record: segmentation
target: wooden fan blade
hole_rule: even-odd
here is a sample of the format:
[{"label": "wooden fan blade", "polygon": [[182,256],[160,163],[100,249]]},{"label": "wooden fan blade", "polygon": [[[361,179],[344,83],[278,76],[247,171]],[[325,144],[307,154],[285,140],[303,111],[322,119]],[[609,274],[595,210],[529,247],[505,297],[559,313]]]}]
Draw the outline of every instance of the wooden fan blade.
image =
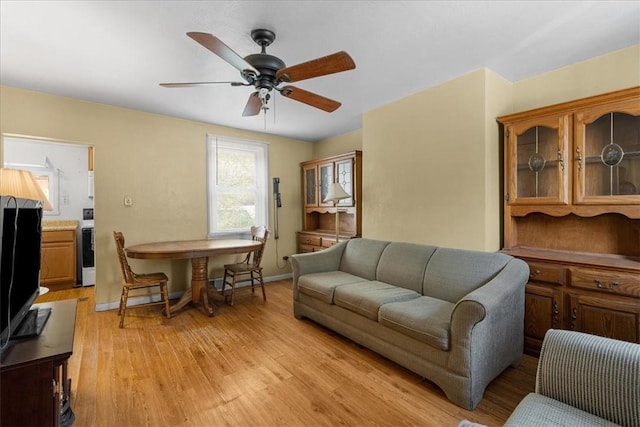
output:
[{"label": "wooden fan blade", "polygon": [[242,72],[243,71],[249,70],[257,75],[261,74],[251,65],[219,39],[211,34],[198,32],[187,32],[188,36],[202,45]]},{"label": "wooden fan blade", "polygon": [[202,85],[223,84],[229,84],[232,86],[246,86],[249,84],[239,82],[223,81],[217,81],[215,82],[195,82],[173,83],[161,83],[158,85],[165,87],[171,88],[178,87],[189,87]]},{"label": "wooden fan blade", "polygon": [[328,112],[332,112],[341,106],[341,103],[302,89],[291,86],[286,86],[282,88],[281,93],[284,96]]},{"label": "wooden fan blade", "polygon": [[262,102],[258,96],[258,92],[255,92],[250,95],[242,115],[246,117],[247,116],[254,116],[259,114],[262,107]]},{"label": "wooden fan blade", "polygon": [[344,50],[336,53],[299,64],[281,69],[276,74],[277,81],[294,82],[354,69],[356,67],[354,61]]}]

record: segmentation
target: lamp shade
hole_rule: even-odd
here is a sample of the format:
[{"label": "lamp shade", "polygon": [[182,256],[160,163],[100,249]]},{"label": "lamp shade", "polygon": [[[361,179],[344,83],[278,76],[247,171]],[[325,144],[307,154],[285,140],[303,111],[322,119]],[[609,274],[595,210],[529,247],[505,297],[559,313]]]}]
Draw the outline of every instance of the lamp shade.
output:
[{"label": "lamp shade", "polygon": [[336,182],[329,185],[328,192],[324,202],[336,202],[342,199],[345,199],[351,197],[343,188],[339,183]]},{"label": "lamp shade", "polygon": [[30,171],[4,168],[0,168],[0,196],[8,196],[39,201],[42,203],[43,209],[49,211],[53,210],[47,198],[33,176]]}]

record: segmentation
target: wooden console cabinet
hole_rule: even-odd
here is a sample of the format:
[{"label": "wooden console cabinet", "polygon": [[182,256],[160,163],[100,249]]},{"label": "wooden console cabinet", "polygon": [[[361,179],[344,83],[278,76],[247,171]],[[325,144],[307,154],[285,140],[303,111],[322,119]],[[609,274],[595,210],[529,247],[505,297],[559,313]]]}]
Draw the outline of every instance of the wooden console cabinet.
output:
[{"label": "wooden console cabinet", "polygon": [[530,280],[526,287],[525,316],[525,352],[538,354],[545,332],[550,328],[570,329],[640,343],[640,87],[628,89],[497,118],[504,127],[504,252],[525,260],[530,266]]},{"label": "wooden console cabinet", "polygon": [[67,362],[73,350],[77,300],[73,299],[47,303],[37,304],[33,307],[51,308],[51,313],[41,335],[35,338],[10,341],[0,356],[0,426],[60,426],[61,403],[69,398],[69,380],[67,376]]},{"label": "wooden console cabinet", "polygon": [[335,244],[336,239],[335,224],[335,208],[332,203],[324,201],[328,192],[329,185],[334,182],[338,182],[351,197],[347,199],[340,200],[338,204],[339,214],[339,239],[347,239],[361,236],[362,207],[362,151],[354,151],[340,155],[308,161],[301,163],[303,179],[303,192],[304,206],[303,229],[298,234],[298,252],[309,252],[321,250]]},{"label": "wooden console cabinet", "polygon": [[44,230],[42,234],[41,273],[41,284],[50,288],[53,290],[66,288],[70,288],[76,285],[77,279],[77,231],[74,229]]}]

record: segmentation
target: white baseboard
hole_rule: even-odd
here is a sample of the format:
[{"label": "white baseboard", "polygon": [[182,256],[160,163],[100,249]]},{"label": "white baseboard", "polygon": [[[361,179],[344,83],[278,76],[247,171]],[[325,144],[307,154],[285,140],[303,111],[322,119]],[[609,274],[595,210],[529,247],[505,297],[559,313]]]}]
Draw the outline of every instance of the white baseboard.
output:
[{"label": "white baseboard", "polygon": [[[129,297],[127,307],[130,307],[160,300],[160,296],[156,296],[152,297],[148,296],[140,296],[138,297]],[[111,302],[96,304],[95,311],[106,311],[116,309],[119,307],[119,300]],[[292,273],[267,277],[264,278],[265,283],[276,281],[289,279],[292,278]],[[216,278],[214,279],[210,279],[209,283],[214,285],[217,290],[221,290],[222,278]],[[184,291],[175,291],[169,293],[169,299],[177,299],[181,297]],[[249,281],[237,283],[238,288],[251,285]]]}]

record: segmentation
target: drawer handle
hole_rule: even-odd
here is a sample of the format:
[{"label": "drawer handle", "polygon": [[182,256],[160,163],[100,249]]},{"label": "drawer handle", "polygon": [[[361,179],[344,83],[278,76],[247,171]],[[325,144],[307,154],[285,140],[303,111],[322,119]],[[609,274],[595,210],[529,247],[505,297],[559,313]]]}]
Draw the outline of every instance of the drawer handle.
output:
[{"label": "drawer handle", "polygon": [[539,275],[541,274],[540,270],[535,270],[535,271],[530,273],[530,277],[535,277],[533,276]]},{"label": "drawer handle", "polygon": [[614,281],[609,284],[603,284],[601,280],[597,279],[594,279],[594,283],[595,282],[597,287],[601,289],[606,289],[610,290],[615,286],[619,286],[620,283],[618,281]]},{"label": "drawer handle", "polygon": [[602,281],[598,279],[594,279],[594,283],[595,282],[597,287],[601,289],[609,289],[611,288],[607,286],[601,282]]}]

